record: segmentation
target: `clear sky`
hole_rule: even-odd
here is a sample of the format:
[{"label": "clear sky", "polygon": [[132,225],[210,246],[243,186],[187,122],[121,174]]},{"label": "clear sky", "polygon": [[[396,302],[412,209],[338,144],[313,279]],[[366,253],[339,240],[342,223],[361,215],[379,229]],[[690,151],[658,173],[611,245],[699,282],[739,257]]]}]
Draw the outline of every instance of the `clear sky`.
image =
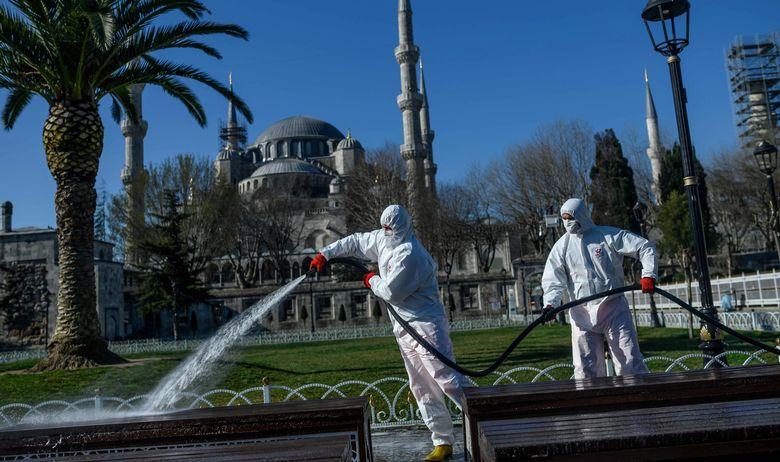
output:
[{"label": "clear sky", "polygon": [[[585,119],[595,130],[614,128],[618,133],[630,127],[644,133],[644,98],[643,69],[648,68],[662,129],[677,136],[665,59],[653,51],[639,15],[646,0],[613,0],[609,2],[501,0],[413,0],[415,37],[424,59],[440,181],[459,180],[470,164],[500,157],[507,147],[527,139],[539,125],[559,119]],[[171,58],[195,64],[224,80],[232,70],[237,92],[250,103],[256,122],[248,128],[251,141],[270,124],[289,115],[303,114],[327,120],[346,133],[347,129],[368,148],[402,140],[401,118],[395,101],[401,84],[392,49],[397,42],[397,0],[206,0],[215,21],[239,23],[250,31],[250,42],[227,39],[210,40],[225,54],[222,61],[203,58],[191,52],[174,53]],[[723,52],[736,35],[772,32],[779,29],[780,0],[692,0],[691,44],[682,55],[693,140],[703,161],[715,151],[736,144]],[[53,181],[47,169],[40,135],[47,107],[38,99],[22,116],[12,132],[0,131],[0,200],[14,202],[14,226],[54,226]],[[214,157],[218,149],[217,126],[226,116],[226,102],[207,88],[195,86],[210,116],[208,128],[201,129],[179,104],[152,88],[144,93],[144,118],[149,122],[145,160],[148,164],[183,151]],[[108,117],[107,104],[102,104],[106,133],[99,178],[111,193],[119,190],[124,147],[119,127]]]}]

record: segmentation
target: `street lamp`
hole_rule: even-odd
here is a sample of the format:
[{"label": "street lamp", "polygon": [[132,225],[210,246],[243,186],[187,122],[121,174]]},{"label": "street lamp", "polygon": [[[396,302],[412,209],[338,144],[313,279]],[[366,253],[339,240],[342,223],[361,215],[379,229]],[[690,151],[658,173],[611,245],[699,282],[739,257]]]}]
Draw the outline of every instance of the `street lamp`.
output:
[{"label": "street lamp", "polygon": [[500,270],[502,277],[502,293],[504,305],[506,312],[506,316],[508,322],[510,320],[509,305],[507,290],[507,271],[504,267]]},{"label": "street lamp", "polygon": [[767,141],[760,141],[753,153],[759,169],[766,176],[771,208],[771,214],[770,218],[775,238],[775,244],[779,259],[780,257],[780,218],[778,209],[773,177],[773,174],[777,167],[777,161],[778,151],[776,147]]},{"label": "street lamp", "polygon": [[[666,57],[670,71],[679,139],[682,151],[684,175],[683,181],[687,196],[692,225],[695,256],[698,264],[698,279],[704,313],[717,319],[717,313],[713,301],[710,280],[698,182],[695,172],[692,145],[689,128],[686,104],[686,93],[683,85],[679,54],[689,43],[690,17],[690,4],[688,0],[649,0],[641,15],[655,50]],[[708,323],[703,323],[700,333],[703,343],[699,346],[709,356],[715,356],[725,351],[720,337],[720,333],[715,326]]]},{"label": "street lamp", "polygon": [[452,269],[452,262],[446,262],[445,267],[446,280],[447,300],[448,309],[449,313],[449,319],[451,324],[453,321],[453,315],[454,309],[453,298],[451,292],[450,277]]}]

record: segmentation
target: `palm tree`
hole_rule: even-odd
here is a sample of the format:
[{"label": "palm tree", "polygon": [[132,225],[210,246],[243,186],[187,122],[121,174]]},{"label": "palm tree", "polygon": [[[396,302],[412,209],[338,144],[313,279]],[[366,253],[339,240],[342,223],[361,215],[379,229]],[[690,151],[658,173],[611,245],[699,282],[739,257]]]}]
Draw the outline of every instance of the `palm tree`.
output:
[{"label": "palm tree", "polygon": [[[93,214],[96,204],[95,181],[103,146],[104,128],[97,108],[101,101],[110,97],[112,118],[118,122],[124,113],[133,120],[138,120],[129,92],[130,86],[142,84],[157,86],[182,104],[202,127],[206,122],[206,114],[198,99],[182,79],[190,79],[205,84],[232,101],[250,123],[253,118],[246,104],[213,78],[194,67],[161,59],[158,53],[173,49],[193,49],[220,60],[219,51],[200,40],[203,36],[222,35],[247,39],[248,33],[240,26],[206,21],[202,18],[210,13],[200,1],[172,0],[9,0],[14,8],[0,5],[0,88],[8,91],[1,118],[5,129],[11,129],[19,116],[35,95],[44,98],[49,105],[49,112],[43,128],[43,141],[48,167],[56,182],[55,205],[59,254],[59,284],[57,326],[48,349],[48,357],[35,367],[40,370],[82,367],[122,361],[110,352],[100,334],[97,314],[93,260]],[[183,15],[182,21],[169,25],[154,25],[155,21],[172,14]]]}]

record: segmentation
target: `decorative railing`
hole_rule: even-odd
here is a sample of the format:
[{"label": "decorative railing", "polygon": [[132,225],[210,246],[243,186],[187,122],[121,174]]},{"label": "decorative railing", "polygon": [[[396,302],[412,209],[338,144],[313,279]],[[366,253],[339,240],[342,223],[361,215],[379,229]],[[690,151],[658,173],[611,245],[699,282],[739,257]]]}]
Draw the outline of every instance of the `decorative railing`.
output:
[{"label": "decorative railing", "polygon": [[[245,337],[237,344],[243,346],[255,346],[341,340],[349,340],[373,338],[393,335],[392,328],[389,323],[377,326],[365,326],[319,329],[314,331],[304,330],[269,332]],[[174,352],[191,351],[202,343],[205,339],[183,339],[179,340],[148,339],[144,340],[109,342],[110,350],[121,355],[127,355],[143,353]],[[457,320],[450,324],[450,331],[471,331],[523,325],[523,321],[494,317]],[[46,353],[44,349],[35,349],[0,352],[0,363],[4,363],[32,359],[42,359]]]},{"label": "decorative railing", "polygon": [[[273,384],[268,379],[263,379],[262,385],[239,391],[218,389],[199,394],[195,393],[182,393],[176,404],[176,409],[184,409],[269,403],[302,400],[367,396],[370,406],[372,429],[423,424],[420,411],[410,393],[407,379],[400,377],[386,377],[370,382],[359,380],[346,380],[334,385],[311,383],[295,387]],[[150,396],[142,395],[126,398],[100,396],[99,390],[95,395],[74,401],[52,400],[35,404],[13,403],[0,406],[0,428],[23,423],[35,423],[129,416],[140,412]],[[645,362],[651,370],[669,372],[708,368],[718,365],[743,366],[778,362],[778,357],[761,351],[753,352],[731,350],[714,357],[698,353],[692,353],[676,358],[657,356],[646,358]],[[573,376],[573,365],[569,363],[559,363],[547,367],[521,366],[502,372],[497,372],[472,384],[477,385],[495,385],[569,379]],[[460,411],[450,402],[450,408],[453,418],[460,420]],[[613,375],[612,361],[607,361],[606,374]]]},{"label": "decorative railing", "polygon": [[[780,331],[780,312],[720,312],[718,315],[720,321],[727,326],[737,330],[748,331]],[[686,311],[658,311],[659,321],[662,327],[688,328],[690,314]],[[650,312],[636,312],[636,325],[648,327],[652,326]],[[695,316],[693,326],[698,326],[699,322]]]},{"label": "decorative railing", "polygon": [[[724,278],[712,278],[711,283],[714,303],[717,308],[722,308],[722,299],[724,295],[733,293],[735,300],[732,300],[732,307],[751,308],[780,307],[780,273],[773,270],[765,273],[745,274]],[[687,286],[684,282],[679,284],[662,285],[663,289],[683,300],[687,300]],[[648,294],[634,293],[637,309],[650,309],[650,303]],[[677,304],[656,295],[655,300],[657,308],[678,308]],[[700,292],[698,288],[698,282],[694,281],[691,288],[693,305],[700,306]],[[626,294],[630,301],[633,294]]]}]

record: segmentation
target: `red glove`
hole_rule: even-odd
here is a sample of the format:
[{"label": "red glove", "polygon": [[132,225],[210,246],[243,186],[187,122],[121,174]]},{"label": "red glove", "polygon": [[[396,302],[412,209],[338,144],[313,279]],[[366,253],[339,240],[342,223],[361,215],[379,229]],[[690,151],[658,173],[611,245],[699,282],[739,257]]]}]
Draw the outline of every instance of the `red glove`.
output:
[{"label": "red glove", "polygon": [[370,283],[370,279],[375,276],[377,276],[377,272],[368,272],[370,273],[366,273],[363,279],[363,280],[365,287],[370,289],[371,287]]},{"label": "red glove", "polygon": [[641,289],[642,293],[648,293],[652,294],[654,292],[655,286],[655,281],[653,278],[647,277],[643,277],[640,281]]},{"label": "red glove", "polygon": [[320,252],[315,257],[311,262],[309,269],[310,271],[316,269],[320,274],[324,271],[327,260]]},{"label": "red glove", "polygon": [[545,318],[545,322],[550,322],[554,320],[554,317],[551,317],[551,313],[554,308],[555,307],[551,304],[547,304],[542,310],[541,317]]}]

